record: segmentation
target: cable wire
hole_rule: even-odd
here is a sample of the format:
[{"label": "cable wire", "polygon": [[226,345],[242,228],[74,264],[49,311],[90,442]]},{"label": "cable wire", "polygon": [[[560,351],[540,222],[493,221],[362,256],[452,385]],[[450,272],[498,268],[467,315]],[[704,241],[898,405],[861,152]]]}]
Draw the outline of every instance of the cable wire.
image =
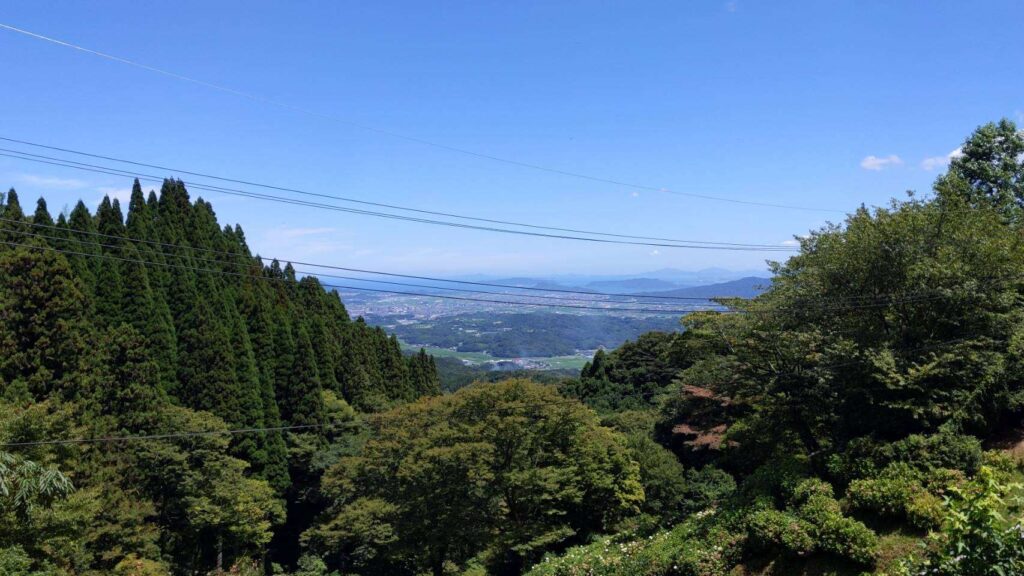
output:
[{"label": "cable wire", "polygon": [[[28,441],[0,443],[0,447],[5,448],[79,444],[147,441],[180,438],[202,437],[228,435],[300,430],[329,429],[350,425],[350,423],[323,423],[290,426],[241,428],[224,430],[196,431],[139,435],[108,436]],[[487,412],[507,412],[533,408],[577,404],[586,406],[586,399],[576,398],[566,398],[545,402],[536,402],[527,404],[489,408]],[[919,352],[968,341],[979,336],[973,336],[938,342],[910,349],[903,352]],[[650,390],[621,394],[619,398],[645,398],[657,395],[671,394],[677,390],[667,390],[653,391]],[[862,363],[862,359],[812,367],[817,370],[827,370]],[[794,371],[787,372],[775,372],[772,376],[802,375],[803,371]],[[371,419],[380,415],[372,413],[365,416]]]},{"label": "cable wire", "polygon": [[[260,260],[286,262],[296,265],[392,277],[396,277],[454,284],[500,288],[504,289],[574,294],[595,297],[607,297],[611,303],[613,298],[625,298],[708,302],[716,298],[728,298],[729,296],[695,297],[651,294],[612,294],[593,291],[531,287],[413,275],[300,261],[285,257],[256,255]],[[199,247],[188,247],[176,244],[102,233],[97,231],[62,228],[58,226],[0,217],[0,222],[21,226],[28,226],[58,231],[69,230],[77,234],[106,238],[118,241],[127,241],[161,247],[179,249],[188,248],[196,251],[221,255],[234,258],[245,254]],[[316,271],[301,271],[306,274],[336,278],[390,283],[371,278],[358,278],[321,273]],[[434,289],[476,292],[472,290],[423,285],[404,284]],[[540,295],[533,296],[524,294],[525,297],[556,299],[566,299]],[[219,260],[202,259],[213,262],[226,262]],[[62,237],[52,237],[56,240],[66,240]],[[479,292],[489,294],[497,294],[494,292]],[[641,302],[621,302],[627,304]],[[654,301],[649,304],[659,304]]]},{"label": "cable wire", "polygon": [[[452,222],[358,209],[267,194],[188,181],[181,182],[191,188],[225,194],[275,202],[389,219],[475,230],[565,240],[571,240],[614,245],[629,245],[653,247],[758,252],[791,252],[796,249],[787,246],[753,245],[749,247],[726,245],[662,243],[588,237],[545,233]],[[154,175],[135,172],[63,159],[0,148],[0,156],[97,173],[134,178],[155,182],[163,182],[164,178]]]},{"label": "cable wire", "polygon": [[[698,308],[670,310],[666,309],[634,308],[623,308],[577,305],[522,302],[443,295],[370,288],[320,282],[323,287],[364,292],[381,293],[472,302],[538,307],[590,310],[609,312],[673,315],[683,315],[702,310]],[[105,254],[97,254],[31,244],[14,242],[3,240],[0,244],[9,246],[40,250],[47,250],[89,258],[98,258],[183,269],[199,272],[210,273],[272,281],[287,281],[282,279],[231,272],[222,270],[208,269],[122,257]]]},{"label": "cable wire", "polygon": [[[671,238],[642,236],[549,226],[503,220],[476,217],[446,212],[428,210],[370,201],[335,195],[307,191],[301,189],[279,186],[168,167],[71,149],[0,136],[0,140],[40,148],[83,156],[183,174],[227,182],[304,195],[372,206],[437,216],[537,229],[629,239],[730,246],[778,248],[778,245],[766,244],[722,242],[695,240],[684,240]],[[19,151],[0,148],[2,151],[15,152]]]},{"label": "cable wire", "polygon": [[363,130],[430,147],[527,169],[632,189],[650,191],[713,201],[752,206],[813,212],[846,213],[840,210],[745,200],[698,193],[678,191],[663,187],[639,184],[581,173],[512,159],[445,144],[410,135],[371,126],[332,115],[297,106],[281,101],[206,81],[82,46],[6,24],[0,22],[0,28],[19,34],[82,52],[115,62],[247,99],[350,126]]},{"label": "cable wire", "polygon": [[[834,312],[881,308],[902,304],[923,302],[944,299],[949,297],[943,294],[896,299],[880,302],[833,306],[811,307],[809,300],[798,306],[771,306],[748,308],[727,308],[718,303],[702,308],[695,306],[687,309],[641,308],[627,308],[537,303],[487,299],[370,288],[320,282],[323,287],[358,291],[486,303],[557,308],[568,308],[614,312],[630,312],[650,314],[684,315],[696,312],[707,311],[731,314],[765,314],[783,311],[801,311],[812,310],[820,312]],[[5,241],[0,243],[6,245],[49,250],[86,257],[111,259],[146,264],[240,277],[256,278],[273,281],[283,281],[284,279],[238,273],[221,270],[125,258],[117,256],[59,249],[48,245],[44,246]],[[14,230],[9,230],[14,233],[42,239],[82,242],[81,240]],[[96,243],[100,246],[115,249],[121,248],[116,245]],[[632,303],[620,302],[610,302],[611,304],[628,305]],[[1004,280],[1018,279],[1024,276],[1018,275]],[[222,264],[235,264],[230,262],[213,261]],[[743,300],[734,298],[723,298],[723,300]],[[372,278],[360,281],[373,282]]]}]

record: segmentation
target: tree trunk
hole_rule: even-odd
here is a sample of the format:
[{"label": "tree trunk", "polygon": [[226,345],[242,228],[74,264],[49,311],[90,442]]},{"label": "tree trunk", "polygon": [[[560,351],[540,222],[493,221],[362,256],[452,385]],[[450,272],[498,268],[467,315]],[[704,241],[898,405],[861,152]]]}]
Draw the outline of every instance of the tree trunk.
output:
[{"label": "tree trunk", "polygon": [[218,533],[217,538],[217,546],[216,569],[217,573],[221,573],[223,564],[223,540],[222,535]]}]

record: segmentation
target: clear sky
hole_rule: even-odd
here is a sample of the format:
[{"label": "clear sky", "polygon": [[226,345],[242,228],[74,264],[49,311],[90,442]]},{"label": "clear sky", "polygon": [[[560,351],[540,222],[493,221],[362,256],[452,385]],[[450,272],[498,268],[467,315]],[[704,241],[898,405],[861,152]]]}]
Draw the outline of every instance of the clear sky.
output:
[{"label": "clear sky", "polygon": [[[1024,120],[1024,2],[761,2],[747,1],[581,2],[209,2],[5,0],[0,22],[368,126],[514,160],[677,191],[839,210],[883,202],[908,190],[928,191],[945,157],[979,124],[1005,117]],[[542,224],[704,240],[780,244],[842,215],[737,205],[581,180],[454,153],[190,84],[0,29],[0,135],[216,174],[417,207]],[[254,249],[264,254],[397,272],[444,274],[634,273],[665,267],[761,268],[765,254],[610,246],[448,229],[206,194],[223,222],[241,222]],[[104,192],[125,195],[129,180],[0,158],[0,187],[16,186],[25,205],[45,194],[54,212],[80,198],[94,206]]]}]

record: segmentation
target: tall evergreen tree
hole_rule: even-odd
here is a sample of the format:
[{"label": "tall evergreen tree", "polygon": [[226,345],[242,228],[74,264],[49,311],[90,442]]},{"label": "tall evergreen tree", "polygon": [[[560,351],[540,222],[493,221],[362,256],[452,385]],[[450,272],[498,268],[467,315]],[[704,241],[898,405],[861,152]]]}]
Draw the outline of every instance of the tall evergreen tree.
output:
[{"label": "tall evergreen tree", "polygon": [[296,345],[293,366],[278,396],[278,401],[284,421],[290,425],[315,425],[323,423],[323,409],[322,388],[313,347],[305,327],[300,325],[296,331],[295,338]]},{"label": "tall evergreen tree", "polygon": [[6,385],[5,395],[30,393],[37,399],[42,399],[57,391],[63,392],[68,397],[76,397],[89,377],[86,360],[89,347],[89,327],[87,321],[87,301],[81,286],[64,257],[58,253],[20,248],[0,255],[0,381]]}]

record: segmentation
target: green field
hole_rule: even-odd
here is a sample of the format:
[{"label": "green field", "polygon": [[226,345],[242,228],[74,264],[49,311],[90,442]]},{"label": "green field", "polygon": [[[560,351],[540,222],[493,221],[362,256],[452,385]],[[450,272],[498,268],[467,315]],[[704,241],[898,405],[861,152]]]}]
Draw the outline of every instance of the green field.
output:
[{"label": "green field", "polygon": [[[507,358],[498,358],[485,353],[477,352],[460,352],[444,348],[424,346],[426,352],[436,357],[449,357],[480,364],[492,361],[510,360]],[[563,369],[580,370],[589,359],[588,357],[573,355],[565,356],[541,357],[532,357],[526,359],[547,364],[551,370]],[[404,342],[400,342],[403,350],[415,352],[422,348],[418,346],[412,346]]]}]

